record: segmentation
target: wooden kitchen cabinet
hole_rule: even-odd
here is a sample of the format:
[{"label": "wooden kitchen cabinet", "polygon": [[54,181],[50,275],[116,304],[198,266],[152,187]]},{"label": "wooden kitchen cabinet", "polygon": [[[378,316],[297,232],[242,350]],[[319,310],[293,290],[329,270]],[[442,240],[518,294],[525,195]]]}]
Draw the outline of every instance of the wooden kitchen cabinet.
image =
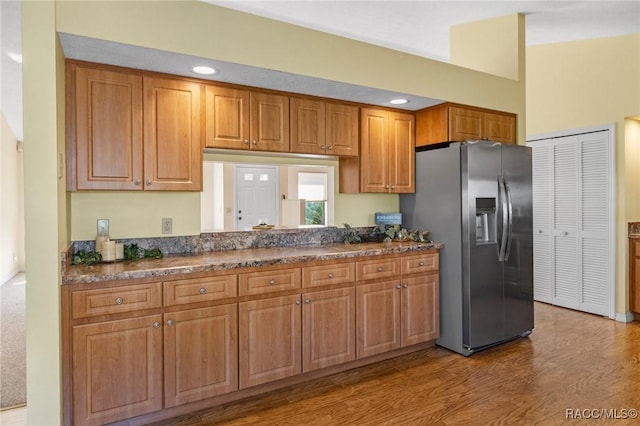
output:
[{"label": "wooden kitchen cabinet", "polygon": [[72,64],[67,64],[67,190],[138,190],[142,188],[143,170],[143,134],[142,77],[132,73],[105,68],[95,68]]},{"label": "wooden kitchen cabinet", "polygon": [[162,318],[160,314],[74,326],[72,330],[73,423],[77,425],[100,425],[162,409],[163,379],[162,353],[163,337],[161,324]]},{"label": "wooden kitchen cabinet", "polygon": [[402,279],[401,320],[401,346],[407,346],[436,339],[439,335],[439,281],[437,273],[429,275],[415,276]]},{"label": "wooden kitchen cabinet", "polygon": [[290,145],[289,136],[289,98],[283,95],[259,92],[212,85],[206,85],[205,122],[205,146],[212,148],[227,148],[243,150],[252,150],[276,152],[289,152]]},{"label": "wooden kitchen cabinet", "polygon": [[301,98],[291,97],[290,101],[291,125],[291,152],[310,154],[323,154],[343,156],[358,156],[358,108],[354,106],[325,102],[309,98]]},{"label": "wooden kitchen cabinet", "polygon": [[415,150],[414,136],[415,118],[413,114],[367,108],[361,108],[361,133],[360,156],[356,159],[341,159],[340,166],[340,192],[387,193],[410,193],[415,192]]},{"label": "wooden kitchen cabinet", "polygon": [[303,372],[307,372],[355,360],[356,356],[355,301],[355,287],[337,289],[312,292],[303,294],[302,324]]},{"label": "wooden kitchen cabinet", "polygon": [[301,334],[301,295],[295,295],[248,301],[239,303],[239,388],[242,389],[302,373]]},{"label": "wooden kitchen cabinet", "polygon": [[68,61],[67,66],[67,190],[153,190],[200,191],[202,187],[202,151],[203,143],[200,130],[201,122],[201,93],[203,85],[185,80],[144,76],[137,71],[99,65],[84,65]]},{"label": "wooden kitchen cabinet", "polygon": [[640,239],[630,238],[629,241],[629,258],[630,270],[629,279],[630,287],[629,289],[630,311],[636,314],[636,318],[640,312]]},{"label": "wooden kitchen cabinet", "polygon": [[357,310],[357,355],[358,359],[400,348],[401,344],[401,285],[399,280],[393,280],[356,286]]},{"label": "wooden kitchen cabinet", "polygon": [[218,306],[173,312],[164,314],[165,333],[164,340],[164,385],[165,407],[171,407],[238,390],[238,318],[237,303]]},{"label": "wooden kitchen cabinet", "polygon": [[201,108],[204,85],[188,81],[151,77],[145,76],[143,80],[144,106],[144,190],[165,190],[202,191],[202,171],[203,147],[201,135]]},{"label": "wooden kitchen cabinet", "polygon": [[516,123],[517,115],[508,113],[467,106],[449,103],[444,103],[416,112],[416,147],[445,142],[472,140],[492,140],[497,142],[517,144]]}]

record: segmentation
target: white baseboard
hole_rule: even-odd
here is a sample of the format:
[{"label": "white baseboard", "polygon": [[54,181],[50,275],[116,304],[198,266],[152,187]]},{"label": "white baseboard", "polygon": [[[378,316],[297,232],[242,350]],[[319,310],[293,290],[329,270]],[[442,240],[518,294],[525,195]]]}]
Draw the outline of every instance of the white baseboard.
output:
[{"label": "white baseboard", "polygon": [[634,315],[631,311],[626,313],[616,313],[615,318],[615,320],[619,322],[628,323],[634,321]]}]

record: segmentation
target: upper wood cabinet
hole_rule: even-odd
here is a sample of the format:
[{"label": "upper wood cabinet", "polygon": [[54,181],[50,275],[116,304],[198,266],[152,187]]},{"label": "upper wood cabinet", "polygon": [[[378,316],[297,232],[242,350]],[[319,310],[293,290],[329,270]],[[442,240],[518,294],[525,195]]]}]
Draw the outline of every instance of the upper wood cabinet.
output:
[{"label": "upper wood cabinet", "polygon": [[165,190],[198,191],[202,188],[201,94],[203,85],[184,80],[143,76],[133,71],[118,70],[111,67],[82,65],[73,63],[67,63],[67,190]]},{"label": "upper wood cabinet", "polygon": [[244,90],[212,85],[206,85],[206,109],[205,141],[206,147],[279,152],[289,152],[289,97],[281,95]]},{"label": "upper wood cabinet", "polygon": [[491,140],[504,143],[516,143],[517,139],[516,130],[516,114],[507,113],[448,103],[445,103],[416,112],[416,147],[438,143],[454,141],[475,140]]},{"label": "upper wood cabinet", "polygon": [[415,173],[414,134],[415,118],[413,114],[366,108],[362,108],[361,113],[361,147],[359,172],[360,176],[360,192],[399,193],[410,193],[415,191]]},{"label": "upper wood cabinet", "polygon": [[354,106],[324,102],[308,98],[295,98],[290,98],[291,152],[313,154],[325,154],[343,156],[358,156],[358,108]]},{"label": "upper wood cabinet", "polygon": [[202,167],[201,110],[203,85],[187,81],[150,77],[144,77],[143,83],[144,103],[144,190],[167,190],[200,191],[202,187]]},{"label": "upper wood cabinet", "polygon": [[67,68],[67,189],[72,190],[138,190],[142,188],[143,172],[143,139],[142,76],[100,68],[96,69],[68,63]]}]

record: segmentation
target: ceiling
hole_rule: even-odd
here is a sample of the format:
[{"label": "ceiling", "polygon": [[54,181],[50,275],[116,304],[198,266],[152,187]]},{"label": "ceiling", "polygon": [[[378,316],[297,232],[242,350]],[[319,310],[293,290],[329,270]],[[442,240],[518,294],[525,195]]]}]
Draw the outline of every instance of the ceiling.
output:
[{"label": "ceiling", "polygon": [[[323,0],[251,1],[236,0],[232,1],[202,0],[210,3],[269,18],[441,61],[447,62],[449,57],[449,29],[453,25],[517,13],[526,13],[526,44],[530,45],[615,36],[640,32],[640,0],[596,1],[404,1],[400,0],[334,1]],[[208,59],[206,62],[223,71],[213,76],[213,80],[348,100],[377,105],[387,105],[391,97],[404,96],[411,100],[406,109],[416,110],[441,102],[440,100],[378,90],[360,86],[334,82],[274,71],[265,70]],[[185,71],[185,65],[195,61],[204,62],[199,58],[61,33],[60,37],[66,57],[163,72],[179,75],[194,75]],[[17,138],[22,140],[22,124],[21,65],[6,59],[9,52],[20,52],[20,1],[1,0],[0,8],[2,56],[0,106]]]}]

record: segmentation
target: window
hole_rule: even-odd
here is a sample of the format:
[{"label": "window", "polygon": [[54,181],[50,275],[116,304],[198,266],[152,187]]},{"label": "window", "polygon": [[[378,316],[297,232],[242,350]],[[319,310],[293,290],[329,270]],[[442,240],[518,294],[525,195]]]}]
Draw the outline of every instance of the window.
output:
[{"label": "window", "polygon": [[305,200],[305,224],[310,225],[327,225],[327,173],[298,172],[298,197]]}]

